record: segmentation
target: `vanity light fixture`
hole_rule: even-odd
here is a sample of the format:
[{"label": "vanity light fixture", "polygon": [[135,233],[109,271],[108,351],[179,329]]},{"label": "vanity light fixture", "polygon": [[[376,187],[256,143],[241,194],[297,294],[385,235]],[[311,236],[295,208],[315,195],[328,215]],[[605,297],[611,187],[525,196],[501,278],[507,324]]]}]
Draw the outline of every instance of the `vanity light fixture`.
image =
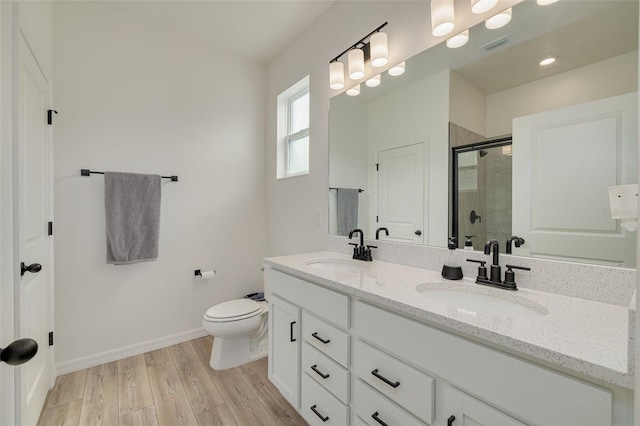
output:
[{"label": "vanity light fixture", "polygon": [[486,12],[490,10],[498,4],[498,0],[471,0],[471,9],[474,14],[481,14]]},{"label": "vanity light fixture", "polygon": [[365,82],[366,86],[371,87],[376,87],[380,85],[381,83],[381,75],[379,74],[377,75],[372,77]]},{"label": "vanity light fixture", "polygon": [[537,0],[537,4],[541,6],[544,6],[552,4],[557,2],[559,0]]},{"label": "vanity light fixture", "polygon": [[455,25],[454,14],[454,0],[431,0],[431,20],[432,34],[437,37],[441,37],[446,35],[453,31]]},{"label": "vanity light fixture", "polygon": [[504,10],[489,18],[485,22],[485,27],[488,29],[497,29],[502,27],[506,25],[511,21],[512,15],[512,8],[507,8],[509,9]]},{"label": "vanity light fixture", "polygon": [[452,48],[457,48],[462,46],[466,44],[469,40],[469,31],[468,29],[464,31],[455,35],[447,40],[446,43],[447,47]]},{"label": "vanity light fixture", "polygon": [[344,88],[344,64],[337,60],[330,63],[330,88],[334,90],[340,90]]},{"label": "vanity light fixture", "polygon": [[540,67],[541,66],[547,66],[552,64],[557,61],[555,57],[550,57],[545,59],[539,62]]},{"label": "vanity light fixture", "polygon": [[405,73],[405,61],[404,61],[400,63],[396,65],[395,65],[388,70],[388,74],[391,76],[399,76]]},{"label": "vanity light fixture", "polygon": [[388,61],[388,55],[387,34],[379,31],[389,23],[385,22],[361,39],[356,42],[330,61],[329,71],[330,79],[330,88],[336,90],[340,90],[344,88],[344,64],[339,60],[343,55],[347,54],[347,59],[348,75],[351,80],[361,80],[365,75],[365,62],[370,61],[372,66],[379,67],[386,65]]},{"label": "vanity light fixture", "polygon": [[502,146],[502,154],[508,156],[512,156],[512,145],[506,145]]},{"label": "vanity light fixture", "polygon": [[360,84],[356,84],[358,85],[352,87],[349,89],[347,89],[346,94],[349,96],[358,96],[360,93]]}]

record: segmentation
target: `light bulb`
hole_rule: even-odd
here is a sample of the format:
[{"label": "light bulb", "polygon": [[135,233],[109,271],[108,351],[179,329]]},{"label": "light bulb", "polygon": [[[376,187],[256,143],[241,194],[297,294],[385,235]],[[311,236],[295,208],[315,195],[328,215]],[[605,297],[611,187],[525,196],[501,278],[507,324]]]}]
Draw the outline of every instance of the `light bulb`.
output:
[{"label": "light bulb", "polygon": [[377,75],[372,77],[365,82],[366,86],[371,87],[376,87],[380,85],[381,83],[381,78],[380,74]]},{"label": "light bulb", "polygon": [[405,63],[404,61],[392,67],[388,70],[388,74],[391,76],[399,76],[405,73]]},{"label": "light bulb", "polygon": [[344,88],[344,65],[341,61],[330,62],[329,72],[330,70],[330,88],[334,90],[340,90]]},{"label": "light bulb", "polygon": [[498,0],[471,0],[471,9],[474,14],[480,14],[484,13],[488,11],[497,5]]},{"label": "light bulb", "polygon": [[346,94],[350,96],[356,96],[360,94],[360,84],[357,85],[349,89],[347,89]]},{"label": "light bulb", "polygon": [[454,5],[453,0],[431,0],[431,16],[432,34],[437,37],[445,36],[454,30]]},{"label": "light bulb", "polygon": [[357,80],[361,79],[364,75],[364,53],[362,49],[356,49],[349,50],[348,54],[348,58],[349,78],[353,80]]},{"label": "light bulb", "polygon": [[446,43],[447,47],[452,48],[456,48],[460,47],[464,45],[468,42],[469,38],[469,31],[468,29],[452,37],[446,41]]},{"label": "light bulb", "polygon": [[371,36],[370,41],[370,49],[371,65],[374,67],[382,67],[388,63],[388,49],[387,34],[383,32],[377,32]]},{"label": "light bulb", "polygon": [[489,18],[485,21],[485,25],[487,29],[496,29],[500,28],[504,26],[510,22],[512,17],[512,8],[509,8]]}]

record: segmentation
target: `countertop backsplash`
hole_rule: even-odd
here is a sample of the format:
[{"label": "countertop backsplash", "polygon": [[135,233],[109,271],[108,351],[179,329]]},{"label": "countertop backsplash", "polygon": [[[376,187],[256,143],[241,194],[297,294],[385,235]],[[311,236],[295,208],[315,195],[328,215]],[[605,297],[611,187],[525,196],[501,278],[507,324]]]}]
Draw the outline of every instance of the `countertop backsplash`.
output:
[{"label": "countertop backsplash", "polygon": [[[520,287],[626,307],[635,310],[636,269],[631,269],[549,260],[500,254],[500,263],[503,275],[507,264],[530,267],[531,271],[516,270],[516,283]],[[439,247],[414,245],[376,240],[365,240],[365,244],[374,245],[379,248],[372,250],[373,259],[410,266],[438,271],[442,268],[448,249]],[[454,251],[462,266],[465,278],[476,278],[478,264],[465,261],[466,259],[487,260],[486,267],[490,266],[492,258],[479,251],[468,251],[460,249]],[[338,236],[327,236],[327,250],[350,255],[353,249],[347,238]]]}]

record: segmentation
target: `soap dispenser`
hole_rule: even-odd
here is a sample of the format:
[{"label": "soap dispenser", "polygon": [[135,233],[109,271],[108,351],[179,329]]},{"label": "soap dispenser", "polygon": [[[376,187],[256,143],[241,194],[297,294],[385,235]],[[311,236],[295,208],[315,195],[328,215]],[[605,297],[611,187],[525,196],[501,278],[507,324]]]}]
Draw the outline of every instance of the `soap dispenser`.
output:
[{"label": "soap dispenser", "polygon": [[459,280],[463,278],[463,274],[461,265],[455,253],[457,245],[457,241],[455,237],[449,238],[448,247],[449,250],[444,263],[442,270],[442,277],[446,279],[453,280]]},{"label": "soap dispenser", "polygon": [[464,246],[464,250],[468,250],[473,251],[474,249],[472,240],[471,239],[476,236],[474,235],[466,235],[465,238],[466,238]]}]

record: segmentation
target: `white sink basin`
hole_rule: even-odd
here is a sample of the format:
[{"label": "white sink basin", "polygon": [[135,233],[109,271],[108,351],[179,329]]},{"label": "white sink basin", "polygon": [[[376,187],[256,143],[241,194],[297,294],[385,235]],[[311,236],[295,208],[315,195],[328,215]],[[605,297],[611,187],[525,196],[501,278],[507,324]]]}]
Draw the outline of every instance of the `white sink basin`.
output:
[{"label": "white sink basin", "polygon": [[[496,294],[490,291],[486,291],[480,288],[476,289],[457,289],[443,288],[443,284],[422,284],[416,287],[416,291],[431,301],[456,308],[459,312],[472,315],[481,314],[511,318],[529,318],[540,317],[548,314],[548,310],[539,304],[515,295],[510,292],[503,295]],[[507,290],[494,290],[499,292],[502,291],[507,292]]]},{"label": "white sink basin", "polygon": [[314,268],[323,270],[356,273],[367,271],[370,269],[370,262],[348,259],[318,259],[307,262],[307,265]]}]

